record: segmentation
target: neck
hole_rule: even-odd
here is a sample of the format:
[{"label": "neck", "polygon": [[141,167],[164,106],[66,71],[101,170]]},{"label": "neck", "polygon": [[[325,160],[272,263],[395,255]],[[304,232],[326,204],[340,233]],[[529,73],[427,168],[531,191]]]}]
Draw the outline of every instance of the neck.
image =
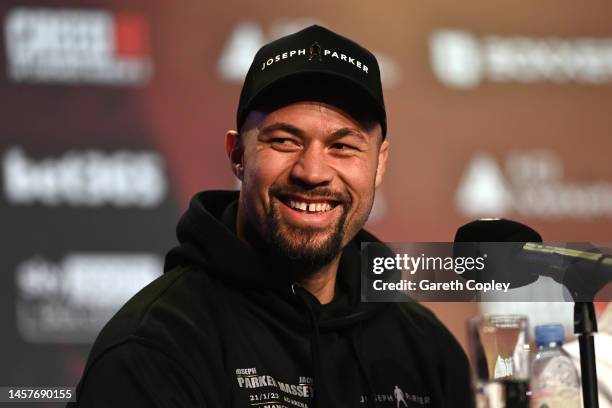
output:
[{"label": "neck", "polygon": [[[307,277],[301,280],[301,285],[319,300],[320,304],[328,304],[334,299],[337,274],[341,254],[338,254],[331,262],[314,271],[310,271]],[[250,232],[244,215],[239,208],[237,216],[236,232],[239,239],[255,247],[251,242],[256,243],[262,240],[258,237],[251,239],[248,238],[254,233]]]},{"label": "neck", "polygon": [[339,255],[329,263],[310,275],[301,282],[302,286],[318,299],[321,304],[325,304],[329,303],[333,300],[335,293],[336,281],[339,261],[341,256]]}]

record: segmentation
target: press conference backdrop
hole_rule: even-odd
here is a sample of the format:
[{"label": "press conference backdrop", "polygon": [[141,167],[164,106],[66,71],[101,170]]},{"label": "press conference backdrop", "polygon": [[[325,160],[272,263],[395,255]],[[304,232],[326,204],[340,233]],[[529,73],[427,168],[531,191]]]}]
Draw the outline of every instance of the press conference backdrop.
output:
[{"label": "press conference backdrop", "polygon": [[[174,244],[174,225],[192,194],[203,189],[237,188],[224,154],[224,133],[233,126],[240,86],[254,52],[265,42],[313,23],[324,25],[361,43],[375,52],[381,64],[392,147],[387,176],[377,198],[368,227],[384,241],[451,241],[456,228],[471,219],[499,215],[525,222],[539,231],[547,241],[612,241],[612,27],[609,23],[612,4],[597,2],[438,1],[329,2],[317,0],[307,2],[95,1],[3,1],[0,7],[1,30],[0,75],[0,221],[0,322],[0,385],[74,385],[80,376],[90,345],[101,327],[130,296],[161,273],[164,253]],[[479,311],[477,304],[430,304],[463,344],[465,319]],[[541,317],[551,308],[529,305],[527,311]]]}]

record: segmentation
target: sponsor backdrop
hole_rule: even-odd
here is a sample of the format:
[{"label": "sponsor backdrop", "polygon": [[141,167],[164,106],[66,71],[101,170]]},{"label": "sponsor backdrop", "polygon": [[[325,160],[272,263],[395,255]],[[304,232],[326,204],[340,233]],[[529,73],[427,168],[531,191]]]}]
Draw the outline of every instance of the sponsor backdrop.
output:
[{"label": "sponsor backdrop", "polygon": [[[0,7],[1,30],[0,75],[0,184],[1,255],[0,294],[2,326],[0,385],[75,385],[91,343],[102,326],[126,299],[161,272],[164,252],[173,244],[175,222],[193,194],[203,189],[237,187],[223,153],[224,132],[233,126],[240,85],[254,52],[265,42],[315,22],[353,38],[375,52],[381,62],[392,147],[388,175],[378,195],[368,228],[386,241],[452,241],[456,228],[471,219],[487,216],[502,216],[525,222],[540,231],[546,241],[612,241],[612,114],[612,30],[609,21],[612,5],[596,2],[566,4],[550,1],[531,3],[470,1],[429,3],[413,1],[355,2],[258,3],[229,0],[222,2],[53,1],[4,1]],[[436,303],[430,305],[464,344],[464,319],[480,311],[476,304]],[[530,305],[522,305],[535,321],[551,319],[571,321],[567,305]]]}]

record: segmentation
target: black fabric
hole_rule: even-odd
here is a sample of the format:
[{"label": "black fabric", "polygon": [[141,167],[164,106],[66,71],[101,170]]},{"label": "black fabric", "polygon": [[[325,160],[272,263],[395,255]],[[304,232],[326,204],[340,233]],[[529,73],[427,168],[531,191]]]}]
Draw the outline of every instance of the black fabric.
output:
[{"label": "black fabric", "polygon": [[[459,344],[430,311],[414,302],[396,303],[361,303],[359,295],[360,270],[359,243],[377,241],[371,234],[362,230],[345,249],[340,263],[336,295],[331,303],[322,305],[307,291],[287,278],[288,272],[276,269],[235,235],[237,192],[209,191],[195,196],[177,228],[180,245],[169,252],[166,259],[165,273],[132,298],[103,329],[93,347],[77,392],[77,402],[70,407],[369,407],[472,407],[472,401],[467,360]],[[397,400],[398,388],[404,399]]]}]

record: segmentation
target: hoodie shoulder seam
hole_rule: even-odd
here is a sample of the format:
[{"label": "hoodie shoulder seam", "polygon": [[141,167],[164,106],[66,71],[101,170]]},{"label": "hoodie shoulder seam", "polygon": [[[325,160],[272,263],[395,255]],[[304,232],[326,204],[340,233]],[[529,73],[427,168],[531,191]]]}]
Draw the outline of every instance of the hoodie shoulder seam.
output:
[{"label": "hoodie shoulder seam", "polygon": [[177,276],[153,299],[149,303],[146,308],[138,322],[135,326],[131,333],[126,335],[128,337],[133,336],[140,337],[136,334],[143,324],[143,323],[148,317],[150,313],[152,308],[166,293],[166,292],[176,284],[178,280],[184,276],[184,272],[189,268],[185,266],[175,267],[180,270],[176,272]]},{"label": "hoodie shoulder seam", "polygon": [[[177,271],[177,276],[153,299],[148,303],[145,310],[139,320],[130,331],[106,346],[96,354],[91,363],[88,362],[84,370],[82,381],[84,383],[88,373],[98,360],[108,352],[113,349],[121,345],[129,343],[131,341],[145,345],[148,345],[159,352],[161,352],[158,347],[152,347],[155,343],[143,337],[136,334],[149,314],[151,309],[162,296],[183,276],[183,272],[189,268],[182,266],[180,273]],[[176,363],[182,369],[189,373],[190,377],[194,376],[173,357],[170,357],[167,353],[163,352],[162,353]]]},{"label": "hoodie shoulder seam", "polygon": [[167,291],[183,276],[183,272],[188,268],[182,266],[180,273],[177,272],[177,276],[170,282],[166,286],[163,290],[159,293],[146,305],[145,309],[141,314],[138,320],[127,332],[123,334],[113,341],[112,341],[96,354],[91,364],[87,364],[86,369],[96,361],[100,355],[104,354],[109,349],[114,347],[132,337],[140,337],[137,333],[148,316],[152,308]]}]

